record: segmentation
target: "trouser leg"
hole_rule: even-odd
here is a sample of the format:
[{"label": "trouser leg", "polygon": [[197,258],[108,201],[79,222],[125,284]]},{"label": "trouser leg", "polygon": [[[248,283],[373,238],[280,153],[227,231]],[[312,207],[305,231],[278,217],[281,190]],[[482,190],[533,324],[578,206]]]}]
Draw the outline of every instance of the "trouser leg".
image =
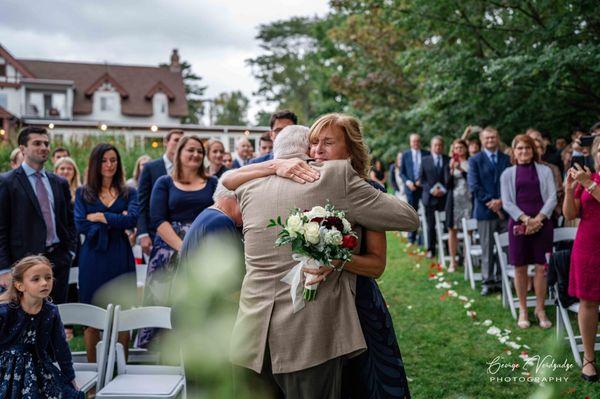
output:
[{"label": "trouser leg", "polygon": [[317,366],[291,373],[274,374],[275,380],[285,394],[286,399],[311,399],[315,398],[324,399],[339,399],[341,395],[342,373],[343,361],[342,357],[337,357]]}]

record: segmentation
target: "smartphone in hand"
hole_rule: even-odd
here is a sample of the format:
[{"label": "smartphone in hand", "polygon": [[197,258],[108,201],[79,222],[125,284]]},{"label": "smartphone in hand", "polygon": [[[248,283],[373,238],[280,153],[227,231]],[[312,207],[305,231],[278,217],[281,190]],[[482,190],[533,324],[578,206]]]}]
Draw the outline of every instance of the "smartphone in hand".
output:
[{"label": "smartphone in hand", "polygon": [[515,236],[524,235],[526,231],[526,225],[524,224],[518,224],[513,227],[513,233]]}]

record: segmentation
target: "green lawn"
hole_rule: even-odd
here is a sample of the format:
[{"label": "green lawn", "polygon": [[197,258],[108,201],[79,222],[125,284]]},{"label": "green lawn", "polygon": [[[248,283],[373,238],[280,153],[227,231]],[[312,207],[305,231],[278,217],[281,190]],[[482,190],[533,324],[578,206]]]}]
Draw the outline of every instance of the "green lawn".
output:
[{"label": "green lawn", "polygon": [[[555,340],[555,329],[543,330],[534,322],[532,309],[530,313],[531,329],[519,330],[508,309],[502,307],[500,294],[483,298],[464,281],[462,267],[455,273],[439,272],[435,264],[418,253],[418,249],[407,245],[402,237],[396,234],[388,234],[388,267],[379,282],[391,312],[404,361],[412,394],[414,398],[542,398],[600,398],[600,384],[589,384],[580,379],[579,371],[565,342],[557,344]],[[489,372],[490,365],[497,356],[501,357],[496,363],[520,365],[515,370],[502,368],[494,375]],[[524,350],[530,358],[538,355],[546,361],[531,361],[531,365],[524,371],[525,360],[519,357]],[[537,383],[517,380],[527,373],[533,378],[547,378],[548,383]],[[536,365],[551,363],[562,366],[554,370],[541,366],[536,374]],[[500,336],[488,334],[488,330],[495,326],[502,332]],[[552,321],[556,320],[554,307],[548,307],[547,312]],[[510,382],[489,380],[498,377],[509,378]],[[565,360],[573,366],[567,372],[564,367]],[[475,311],[475,317],[467,316],[467,311]],[[562,382],[550,381],[550,377],[557,379],[562,378]],[[508,345],[521,345],[518,349]]]}]

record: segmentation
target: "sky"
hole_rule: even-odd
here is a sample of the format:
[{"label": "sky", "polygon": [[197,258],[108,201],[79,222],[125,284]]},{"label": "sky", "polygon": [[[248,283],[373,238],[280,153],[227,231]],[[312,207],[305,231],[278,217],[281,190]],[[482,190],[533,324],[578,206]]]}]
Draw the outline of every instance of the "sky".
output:
[{"label": "sky", "polygon": [[248,116],[252,122],[259,109],[273,110],[273,105],[261,103],[251,94],[258,89],[258,83],[252,76],[250,67],[244,61],[262,53],[255,36],[259,25],[296,16],[323,16],[329,9],[327,0],[140,0],[106,0],[98,1],[76,0],[0,0],[0,42],[15,58],[93,62],[102,62],[141,65],[156,65],[169,62],[172,49],[178,48],[181,59],[191,63],[193,71],[204,79],[201,83],[208,87],[204,94],[208,98],[216,97],[219,93],[240,90],[252,100]]}]

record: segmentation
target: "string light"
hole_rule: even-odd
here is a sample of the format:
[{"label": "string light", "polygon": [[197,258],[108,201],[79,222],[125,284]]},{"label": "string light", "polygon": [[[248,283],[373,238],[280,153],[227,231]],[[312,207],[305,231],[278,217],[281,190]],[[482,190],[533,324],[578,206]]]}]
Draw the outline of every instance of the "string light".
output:
[{"label": "string light", "polygon": [[245,132],[244,130],[244,135],[247,136],[251,135],[250,134],[250,133],[247,129]]},{"label": "string light", "polygon": [[152,125],[150,128],[150,129],[152,132],[156,132],[158,131],[158,127],[156,125]]},{"label": "string light", "polygon": [[154,148],[157,148],[158,146],[158,142],[154,141],[153,141],[151,145],[153,149]]},{"label": "string light", "polygon": [[0,135],[3,136],[5,135],[6,131],[4,129],[0,129]]},{"label": "string light", "polygon": [[105,124],[101,124],[100,129],[100,130],[105,131],[107,130],[107,125]]},{"label": "string light", "polygon": [[51,123],[48,125],[49,129],[52,129],[56,126],[52,123]]}]

